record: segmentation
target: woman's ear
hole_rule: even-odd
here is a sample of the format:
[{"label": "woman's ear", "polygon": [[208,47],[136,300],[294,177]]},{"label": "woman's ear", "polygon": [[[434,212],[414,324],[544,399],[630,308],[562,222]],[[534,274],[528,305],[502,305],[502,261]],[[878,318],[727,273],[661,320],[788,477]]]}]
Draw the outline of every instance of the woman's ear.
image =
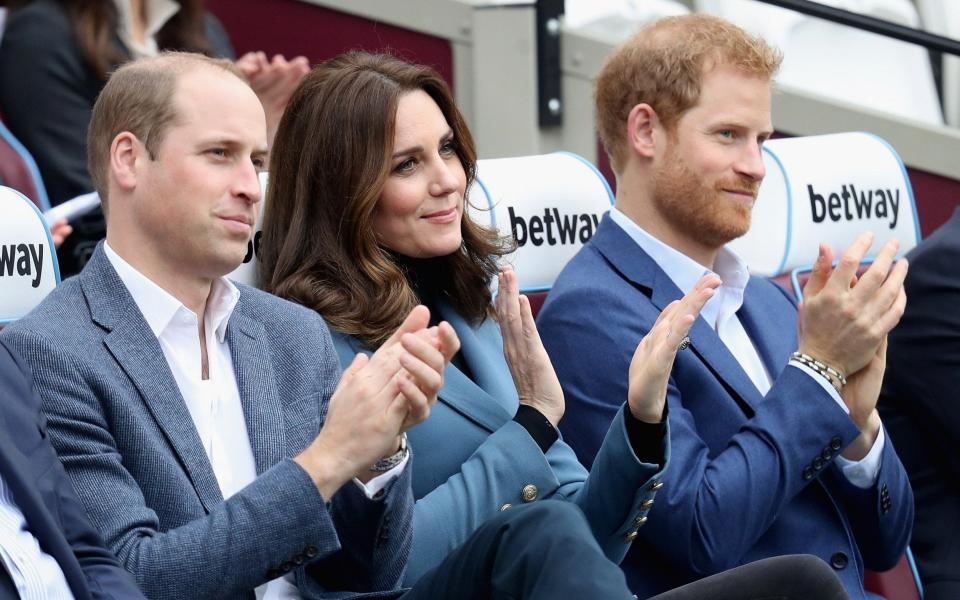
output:
[{"label": "woman's ear", "polygon": [[645,158],[653,158],[656,147],[655,131],[660,127],[660,121],[656,111],[648,104],[642,103],[634,106],[629,113],[627,123],[627,130],[628,146],[638,155]]}]

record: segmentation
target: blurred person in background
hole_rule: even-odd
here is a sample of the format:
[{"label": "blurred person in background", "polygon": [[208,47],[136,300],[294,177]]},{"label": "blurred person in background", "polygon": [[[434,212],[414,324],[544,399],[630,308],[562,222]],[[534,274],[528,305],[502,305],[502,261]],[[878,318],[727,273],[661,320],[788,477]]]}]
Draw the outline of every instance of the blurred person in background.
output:
[{"label": "blurred person in background", "polygon": [[[235,56],[226,32],[214,16],[205,11],[201,0],[14,0],[9,3],[9,13],[0,46],[0,115],[13,134],[24,144],[35,160],[53,206],[95,189],[86,168],[86,135],[92,107],[110,72],[122,63],[133,58],[156,55],[160,50],[182,50],[231,59]],[[270,139],[290,94],[309,67],[306,59],[300,56],[290,61],[279,55],[270,60],[260,52],[246,54],[236,62],[265,107]],[[98,208],[68,224],[53,226],[54,237],[66,238],[58,250],[62,275],[76,274],[87,261],[97,242],[106,235],[102,211]]]}]

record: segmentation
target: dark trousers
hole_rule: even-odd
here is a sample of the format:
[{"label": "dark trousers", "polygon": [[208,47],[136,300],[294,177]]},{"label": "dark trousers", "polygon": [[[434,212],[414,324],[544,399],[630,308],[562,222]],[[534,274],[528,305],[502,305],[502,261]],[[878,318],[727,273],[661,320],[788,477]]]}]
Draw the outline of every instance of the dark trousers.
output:
[{"label": "dark trousers", "polygon": [[439,565],[419,579],[412,589],[403,596],[403,600],[422,600],[523,599],[528,600],[551,599],[632,599],[623,574],[619,567],[605,558],[579,509],[573,504],[559,501],[545,500],[507,510],[484,523],[467,542],[452,553]]},{"label": "dark trousers", "polygon": [[[579,509],[570,503],[549,500],[512,508],[483,524],[468,541],[420,579],[402,598],[406,600],[481,599],[510,600],[562,599],[566,600],[633,599],[621,569],[604,556]],[[656,596],[653,600],[848,600],[849,596],[833,570],[820,559],[806,554],[770,558],[729,570]]]},{"label": "dark trousers", "polygon": [[722,572],[658,595],[649,600],[847,600],[849,596],[833,569],[820,559],[810,555],[790,555],[764,559]]}]

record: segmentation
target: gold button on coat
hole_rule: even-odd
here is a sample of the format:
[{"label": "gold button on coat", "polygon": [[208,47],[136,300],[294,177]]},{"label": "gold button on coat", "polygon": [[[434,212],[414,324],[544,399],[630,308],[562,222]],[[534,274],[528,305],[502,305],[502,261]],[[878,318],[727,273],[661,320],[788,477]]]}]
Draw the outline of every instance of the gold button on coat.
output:
[{"label": "gold button on coat", "polygon": [[646,516],[640,516],[635,519],[634,523],[637,528],[642,527],[647,521],[648,517]]},{"label": "gold button on coat", "polygon": [[629,543],[634,541],[638,535],[637,531],[630,531],[626,536],[626,541]]},{"label": "gold button on coat", "polygon": [[531,484],[526,484],[522,489],[521,494],[523,502],[531,502],[537,499],[538,495],[538,489],[535,485]]},{"label": "gold button on coat", "polygon": [[502,512],[512,508],[512,504],[510,503],[506,503],[502,505],[499,510]]},{"label": "gold button on coat", "polygon": [[657,491],[661,489],[664,485],[663,481],[658,481],[652,485],[651,488],[653,491]]},{"label": "gold button on coat", "polygon": [[641,504],[641,510],[646,510],[650,509],[653,505],[655,501],[651,498],[646,500]]}]

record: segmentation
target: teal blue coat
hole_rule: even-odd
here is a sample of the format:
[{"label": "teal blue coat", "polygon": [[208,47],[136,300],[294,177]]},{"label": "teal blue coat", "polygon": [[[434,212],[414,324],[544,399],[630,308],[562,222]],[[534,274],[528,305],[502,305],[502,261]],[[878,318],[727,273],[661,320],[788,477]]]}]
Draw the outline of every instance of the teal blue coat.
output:
[{"label": "teal blue coat", "polygon": [[[609,558],[619,564],[629,548],[639,521],[643,521],[663,472],[660,466],[639,462],[631,448],[624,422],[624,406],[618,413],[589,473],[578,461],[572,449],[561,438],[544,454],[524,428],[512,420],[518,406],[518,396],[504,357],[498,324],[489,319],[474,328],[448,306],[440,305],[440,317],[452,324],[462,343],[461,352],[477,383],[473,381],[452,364],[447,367],[438,401],[427,420],[408,432],[413,455],[413,487],[415,499],[413,545],[404,581],[407,586],[440,562],[455,548],[464,542],[479,525],[506,505],[522,504],[522,489],[532,483],[538,490],[537,499],[559,499],[574,502],[582,509],[601,547]],[[334,343],[344,366],[350,363],[357,352],[364,351],[358,339],[333,332]],[[667,463],[670,451],[668,430],[662,449]]]}]

